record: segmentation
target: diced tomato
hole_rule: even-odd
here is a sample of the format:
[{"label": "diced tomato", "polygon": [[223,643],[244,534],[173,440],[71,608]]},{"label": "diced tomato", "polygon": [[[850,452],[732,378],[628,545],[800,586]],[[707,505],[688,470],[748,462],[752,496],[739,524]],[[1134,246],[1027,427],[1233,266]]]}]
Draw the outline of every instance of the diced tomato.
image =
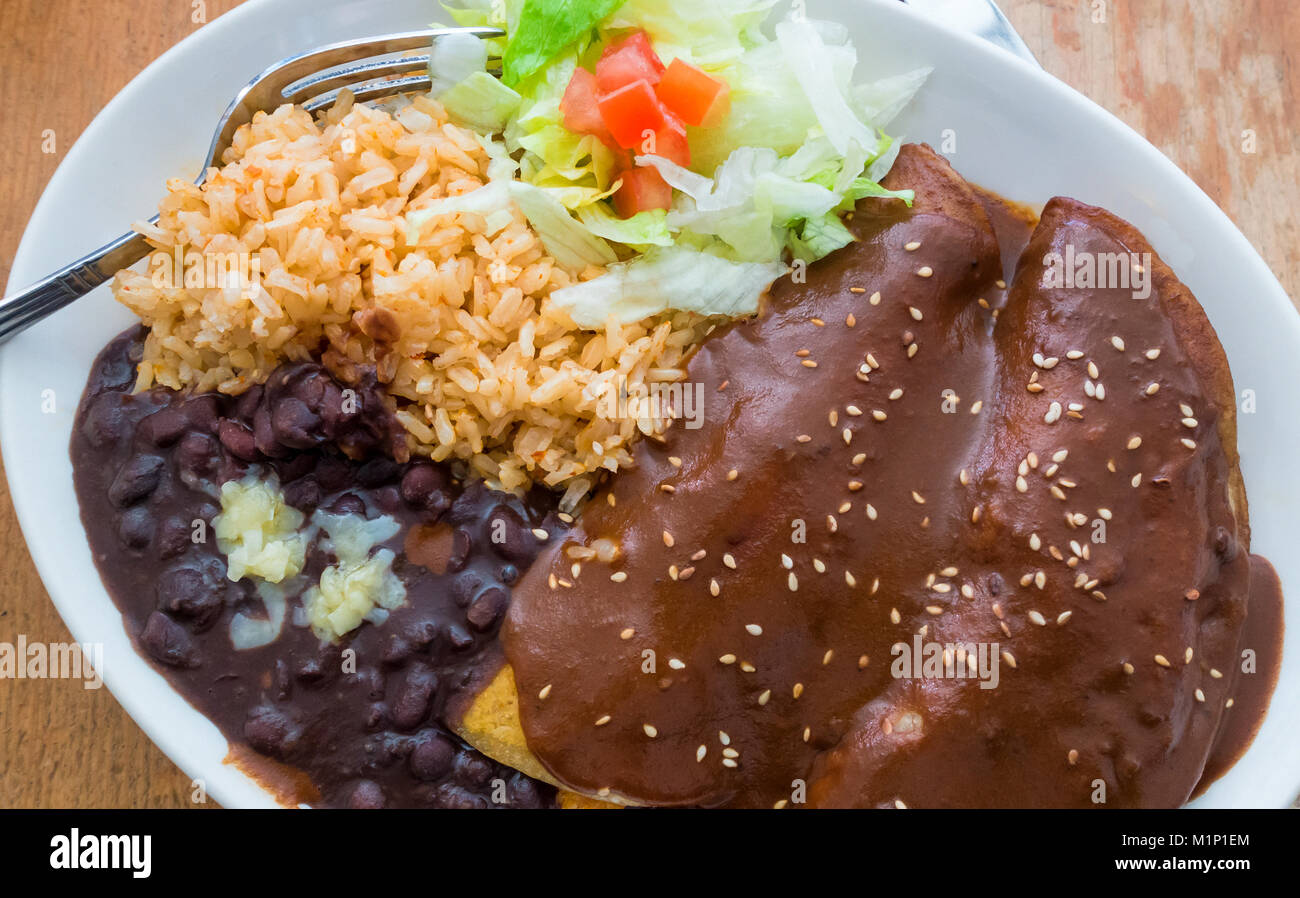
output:
[{"label": "diced tomato", "polygon": [[649,167],[637,167],[624,172],[622,185],[613,198],[615,210],[623,218],[629,218],[640,212],[657,209],[667,209],[671,207],[673,196],[673,189],[663,178],[656,169]]},{"label": "diced tomato", "polygon": [[610,93],[636,81],[644,79],[653,85],[658,82],[665,71],[664,65],[652,47],[650,39],[645,31],[638,30],[607,48],[596,66],[596,79],[602,93]]},{"label": "diced tomato", "polygon": [[586,69],[579,66],[575,71],[563,97],[560,106],[565,127],[574,133],[596,135],[608,143],[613,143],[613,138],[606,126],[598,105],[598,91],[595,75]]},{"label": "diced tomato", "polygon": [[657,133],[665,126],[664,111],[650,83],[642,79],[608,94],[602,95],[598,101],[598,106],[606,126],[619,146],[629,149],[638,148],[646,137],[646,132]]},{"label": "diced tomato", "polygon": [[730,111],[730,86],[724,81],[679,58],[669,65],[656,86],[657,95],[669,110],[690,126],[709,128],[718,126]]},{"label": "diced tomato", "polygon": [[670,160],[683,167],[690,167],[691,155],[686,128],[682,122],[671,113],[664,111],[665,125],[654,134],[653,141],[646,139],[639,148],[637,152],[648,155],[656,155]]}]

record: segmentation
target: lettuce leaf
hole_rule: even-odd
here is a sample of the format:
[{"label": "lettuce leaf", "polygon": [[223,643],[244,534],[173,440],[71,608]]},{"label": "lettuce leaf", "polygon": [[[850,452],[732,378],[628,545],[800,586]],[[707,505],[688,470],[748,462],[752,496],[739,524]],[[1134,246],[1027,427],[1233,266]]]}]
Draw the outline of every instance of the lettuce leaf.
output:
[{"label": "lettuce leaf", "polygon": [[623,5],[626,0],[526,0],[517,22],[510,33],[503,62],[503,79],[508,86],[515,87],[523,80],[538,71],[593,30],[595,26]]},{"label": "lettuce leaf", "polygon": [[611,317],[622,323],[633,323],[671,309],[693,311],[703,315],[747,316],[757,313],[759,299],[775,280],[790,271],[783,262],[739,263],[702,251],[682,246],[655,248],[629,262],[614,265],[602,276],[580,284],[554,291],[549,299],[565,310],[579,327],[599,330]]}]

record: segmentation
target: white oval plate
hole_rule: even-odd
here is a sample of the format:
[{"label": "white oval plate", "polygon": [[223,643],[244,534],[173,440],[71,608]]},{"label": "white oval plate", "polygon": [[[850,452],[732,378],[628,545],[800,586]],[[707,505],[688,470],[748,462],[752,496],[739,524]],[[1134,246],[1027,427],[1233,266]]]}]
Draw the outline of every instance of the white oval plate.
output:
[{"label": "white oval plate", "polygon": [[[1300,381],[1300,320],[1279,283],[1240,232],[1192,181],[1134,131],[1050,75],[975,38],[949,32],[894,0],[812,1],[809,14],[840,20],[851,28],[869,78],[930,64],[936,73],[893,133],[942,148],[946,136],[957,141],[950,157],[963,176],[1014,199],[1040,204],[1060,193],[1111,209],[1136,224],[1201,300],[1227,351],[1239,390],[1254,390],[1259,412],[1240,416],[1240,443],[1254,535],[1253,550],[1270,558],[1281,575],[1291,620],[1300,619],[1300,558],[1292,546],[1300,531],[1300,479],[1290,473],[1300,432],[1294,389]],[[168,176],[196,176],[216,122],[237,90],[264,67],[284,57],[329,42],[425,27],[437,9],[427,0],[252,0],[200,29],[153,63],[108,104],[67,154],[33,214],[13,266],[9,288],[19,288],[121,234],[132,221],[150,217]],[[78,512],[67,449],[75,410],[95,355],[133,319],[103,288],[10,342],[0,353],[0,443],[22,530],[50,595],[77,641],[103,643],[105,683],[137,723],[165,753],[225,807],[276,806],[270,794],[224,760],[228,747],[222,735],[137,654],[93,564]],[[1267,718],[1249,753],[1193,805],[1204,807],[1275,807],[1289,805],[1300,789],[1300,758],[1289,738],[1300,723],[1300,630],[1286,640],[1282,675]],[[56,400],[54,414],[42,412],[47,389]]]}]

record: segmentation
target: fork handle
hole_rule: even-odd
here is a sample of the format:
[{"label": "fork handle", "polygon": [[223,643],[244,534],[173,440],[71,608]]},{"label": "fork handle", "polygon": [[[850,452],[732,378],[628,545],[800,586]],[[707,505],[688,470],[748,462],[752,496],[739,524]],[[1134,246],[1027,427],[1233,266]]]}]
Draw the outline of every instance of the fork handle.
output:
[{"label": "fork handle", "polygon": [[117,272],[134,264],[151,253],[151,248],[142,235],[131,232],[61,269],[18,293],[0,299],[0,343],[26,328],[93,290],[114,276]]}]

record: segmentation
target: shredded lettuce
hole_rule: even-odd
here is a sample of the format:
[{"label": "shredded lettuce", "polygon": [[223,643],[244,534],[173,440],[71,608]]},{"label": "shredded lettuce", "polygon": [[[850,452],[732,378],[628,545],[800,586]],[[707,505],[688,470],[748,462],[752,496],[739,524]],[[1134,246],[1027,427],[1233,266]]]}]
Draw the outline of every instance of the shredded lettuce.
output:
[{"label": "shredded lettuce", "polygon": [[618,257],[606,241],[592,233],[586,226],[574,218],[562,201],[549,190],[518,181],[510,181],[508,185],[510,195],[523,212],[539,235],[548,251],[560,264],[573,268],[583,268],[589,265],[601,266],[615,263]]},{"label": "shredded lettuce", "polygon": [[454,120],[480,132],[495,133],[504,129],[512,113],[520,106],[522,99],[519,94],[485,71],[477,71],[437,97]]},{"label": "shredded lettuce", "polygon": [[567,311],[576,324],[584,328],[601,329],[611,317],[622,323],[632,323],[663,312],[671,308],[692,311],[705,315],[747,316],[757,313],[759,299],[775,280],[788,272],[790,268],[781,262],[739,263],[684,246],[655,248],[629,262],[614,265],[601,277],[553,292],[550,300]]},{"label": "shredded lettuce", "polygon": [[503,62],[503,81],[512,88],[538,71],[575,43],[590,35],[595,26],[621,6],[625,0],[526,0],[515,26],[510,32]]},{"label": "shredded lettuce", "polygon": [[[887,190],[879,184],[895,161],[901,143],[881,132],[918,92],[931,70],[920,69],[865,83],[854,82],[859,58],[844,26],[792,15],[765,32],[765,24],[777,0],[449,0],[448,9],[460,25],[492,25],[505,29],[503,90],[489,96],[480,76],[486,70],[470,45],[447,47],[433,73],[458,82],[441,94],[452,115],[462,121],[477,120],[476,130],[500,132],[503,140],[485,145],[493,159],[490,180],[517,178],[505,197],[522,209],[552,254],[568,266],[607,265],[609,274],[561,292],[582,326],[602,326],[606,318],[688,307],[709,314],[748,314],[789,258],[813,263],[855,240],[842,218],[863,197],[890,197],[911,204],[912,190]],[[680,57],[728,83],[731,89],[730,113],[717,128],[687,130],[692,158],[689,169],[657,156],[637,156],[636,163],[655,167],[676,193],[672,208],[620,219],[607,201],[618,188],[625,158],[594,136],[575,134],[565,127],[560,103],[578,65],[591,68],[608,42],[637,27],[647,31],[664,63]],[[619,245],[641,255],[620,263]],[[743,287],[757,291],[742,301],[734,291]]]}]

